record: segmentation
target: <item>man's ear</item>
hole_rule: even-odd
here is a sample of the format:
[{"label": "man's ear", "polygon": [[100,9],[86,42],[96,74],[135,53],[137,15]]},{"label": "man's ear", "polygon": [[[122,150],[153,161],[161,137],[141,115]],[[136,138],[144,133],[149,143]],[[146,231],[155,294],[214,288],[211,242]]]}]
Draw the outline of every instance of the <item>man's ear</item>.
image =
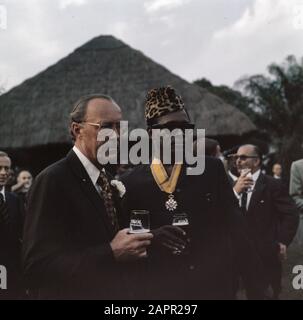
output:
[{"label": "man's ear", "polygon": [[76,139],[81,133],[81,128],[82,128],[81,124],[74,122],[72,122],[71,125],[70,130],[75,140],[76,140]]}]

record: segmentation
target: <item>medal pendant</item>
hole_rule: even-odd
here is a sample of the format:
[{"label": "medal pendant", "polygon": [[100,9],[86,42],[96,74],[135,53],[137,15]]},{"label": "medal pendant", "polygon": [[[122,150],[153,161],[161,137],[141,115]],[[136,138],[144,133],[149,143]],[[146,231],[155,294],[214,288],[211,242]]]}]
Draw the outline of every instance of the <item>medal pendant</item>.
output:
[{"label": "medal pendant", "polygon": [[165,205],[167,210],[169,211],[173,211],[177,209],[178,204],[174,198],[175,197],[171,194],[170,196],[169,194],[169,198],[166,202]]}]

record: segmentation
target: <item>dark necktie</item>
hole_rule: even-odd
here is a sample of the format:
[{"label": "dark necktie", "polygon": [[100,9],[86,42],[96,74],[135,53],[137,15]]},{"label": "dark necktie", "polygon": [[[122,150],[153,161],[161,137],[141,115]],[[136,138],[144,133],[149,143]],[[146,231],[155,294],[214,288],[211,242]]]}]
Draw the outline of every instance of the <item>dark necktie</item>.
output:
[{"label": "dark necktie", "polygon": [[246,206],[247,208],[247,195],[248,195],[246,191],[245,190],[242,194],[240,208],[243,214],[245,214],[247,211]]},{"label": "dark necktie", "polygon": [[4,197],[2,193],[0,193],[0,223],[5,223],[3,224],[8,225],[9,221],[9,216],[7,203],[4,201]]},{"label": "dark necktie", "polygon": [[99,177],[97,181],[98,184],[101,188],[101,193],[100,191],[101,196],[103,199],[107,214],[115,232],[119,230],[119,226],[116,212],[115,205],[113,199],[113,197],[112,188],[106,175],[102,170]]}]

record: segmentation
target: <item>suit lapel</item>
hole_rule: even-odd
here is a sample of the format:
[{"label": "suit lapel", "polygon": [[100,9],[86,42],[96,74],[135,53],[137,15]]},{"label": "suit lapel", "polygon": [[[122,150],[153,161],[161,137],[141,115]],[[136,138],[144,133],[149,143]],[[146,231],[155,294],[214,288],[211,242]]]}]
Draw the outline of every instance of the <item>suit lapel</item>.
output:
[{"label": "suit lapel", "polygon": [[261,172],[260,175],[257,181],[251,197],[248,209],[248,213],[253,210],[255,206],[260,200],[262,196],[263,191],[266,185],[265,182],[265,177]]},{"label": "suit lapel", "polygon": [[10,220],[14,219],[16,214],[16,210],[17,204],[15,199],[13,195],[9,192],[5,191],[5,199],[8,210],[8,215],[9,213]]},{"label": "suit lapel", "polygon": [[11,196],[9,192],[5,191],[5,201],[7,205],[9,208],[9,209],[13,209],[11,207],[12,202],[11,200]]},{"label": "suit lapel", "polygon": [[90,178],[81,162],[78,158],[76,154],[71,150],[67,156],[67,160],[70,165],[73,172],[77,177],[84,193],[90,202],[92,203],[96,210],[97,217],[102,219],[105,226],[109,234],[113,236],[114,231],[111,225],[108,217],[106,211],[103,200],[98,193]]}]

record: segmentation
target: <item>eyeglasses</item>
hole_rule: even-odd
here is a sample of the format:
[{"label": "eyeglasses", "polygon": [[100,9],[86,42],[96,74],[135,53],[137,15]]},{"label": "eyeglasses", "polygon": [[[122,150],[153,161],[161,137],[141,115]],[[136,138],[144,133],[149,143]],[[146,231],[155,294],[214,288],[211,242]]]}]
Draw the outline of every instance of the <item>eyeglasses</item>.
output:
[{"label": "eyeglasses", "polygon": [[233,156],[234,160],[238,160],[238,159],[242,161],[246,161],[247,159],[254,158],[256,159],[260,157],[256,156],[253,156],[243,155],[235,155]]},{"label": "eyeglasses", "polygon": [[95,127],[98,128],[98,132],[99,131],[103,129],[116,129],[118,132],[120,129],[120,122],[110,122],[98,123],[86,122],[82,122],[80,123],[85,123],[87,124]]},{"label": "eyeglasses", "polygon": [[156,124],[151,126],[151,129],[160,129],[160,130],[164,129],[168,129],[168,130],[172,131],[176,129],[184,130],[187,129],[194,129],[195,127],[195,125],[191,123],[187,123],[173,122],[169,122],[171,123],[161,124]]}]

